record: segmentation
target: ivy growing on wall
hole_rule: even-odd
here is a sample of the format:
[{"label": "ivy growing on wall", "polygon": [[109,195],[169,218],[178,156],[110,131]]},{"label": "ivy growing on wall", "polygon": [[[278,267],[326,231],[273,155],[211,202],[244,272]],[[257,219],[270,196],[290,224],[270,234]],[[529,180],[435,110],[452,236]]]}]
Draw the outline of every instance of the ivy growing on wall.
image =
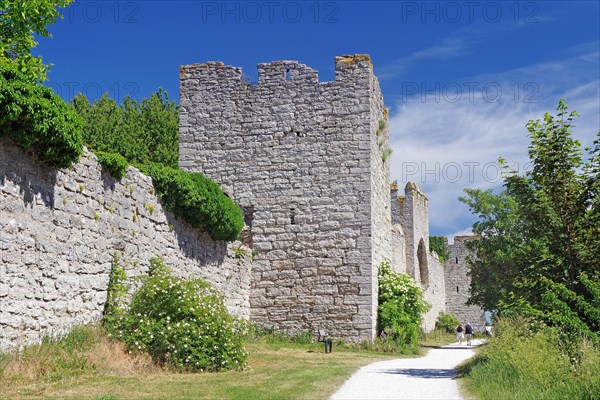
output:
[{"label": "ivy growing on wall", "polygon": [[176,105],[170,101],[166,93],[161,90],[141,102],[128,98],[120,106],[106,95],[98,101],[91,103],[82,95],[78,95],[73,101],[73,107],[85,121],[84,138],[98,158],[99,163],[114,177],[119,180],[124,177],[127,166],[132,163],[141,171],[153,179],[153,183],[165,208],[194,227],[206,230],[213,239],[232,241],[237,239],[244,225],[243,217],[239,206],[226,196],[218,185],[209,179],[198,173],[191,173],[177,169],[178,149],[178,118]]},{"label": "ivy growing on wall", "polygon": [[119,154],[113,153],[107,153],[99,151],[94,152],[98,158],[98,162],[114,177],[119,180],[123,178],[125,174],[126,169],[129,164],[125,158]]},{"label": "ivy growing on wall", "polygon": [[105,328],[110,332],[116,330],[122,322],[125,312],[124,298],[128,290],[126,282],[127,277],[124,269],[120,264],[120,259],[119,252],[116,251],[113,255],[113,259],[111,265],[111,269],[107,291],[107,298],[104,307],[102,323]]}]

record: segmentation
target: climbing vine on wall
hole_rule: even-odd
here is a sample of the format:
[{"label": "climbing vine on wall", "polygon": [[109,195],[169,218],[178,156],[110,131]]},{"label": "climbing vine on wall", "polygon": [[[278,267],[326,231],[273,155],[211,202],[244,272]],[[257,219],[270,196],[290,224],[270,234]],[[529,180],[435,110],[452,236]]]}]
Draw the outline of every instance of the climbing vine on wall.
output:
[{"label": "climbing vine on wall", "polygon": [[125,313],[124,298],[128,289],[126,282],[127,277],[124,269],[120,264],[120,259],[119,252],[116,251],[113,255],[113,259],[111,265],[111,269],[107,291],[107,299],[104,306],[102,324],[109,332],[116,330],[121,323]]}]

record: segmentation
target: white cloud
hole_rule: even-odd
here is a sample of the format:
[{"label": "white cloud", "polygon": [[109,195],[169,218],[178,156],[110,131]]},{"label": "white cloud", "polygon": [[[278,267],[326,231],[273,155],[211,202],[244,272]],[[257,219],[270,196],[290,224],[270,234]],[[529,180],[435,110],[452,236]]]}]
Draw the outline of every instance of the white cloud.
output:
[{"label": "white cloud", "polygon": [[[404,183],[409,179],[422,187],[430,200],[430,223],[433,234],[447,234],[469,231],[474,218],[469,212],[467,206],[456,201],[466,187],[500,188],[498,157],[503,156],[509,164],[524,170],[528,168],[527,148],[529,141],[525,126],[528,120],[542,118],[545,112],[553,113],[560,98],[565,98],[570,108],[578,111],[581,116],[575,120],[574,136],[585,145],[591,145],[600,126],[600,82],[597,78],[599,68],[596,48],[585,47],[586,52],[570,58],[528,66],[514,70],[465,78],[464,82],[480,82],[479,86],[470,97],[465,91],[457,100],[456,92],[440,93],[437,99],[431,94],[423,98],[418,94],[392,108],[390,121],[391,143],[394,153],[392,160],[392,178]],[[499,101],[491,102],[480,88],[490,82],[503,93]],[[535,102],[526,102],[526,95]],[[535,85],[526,87],[527,82]]]}]

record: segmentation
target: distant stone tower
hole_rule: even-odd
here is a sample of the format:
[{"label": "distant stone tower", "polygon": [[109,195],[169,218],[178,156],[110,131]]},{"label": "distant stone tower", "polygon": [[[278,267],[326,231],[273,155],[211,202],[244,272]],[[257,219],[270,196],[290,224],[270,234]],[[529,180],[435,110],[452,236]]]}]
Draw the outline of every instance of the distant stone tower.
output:
[{"label": "distant stone tower", "polygon": [[429,238],[428,199],[414,182],[408,182],[405,187],[404,196],[398,196],[397,182],[391,184],[391,195],[392,231],[393,254],[392,263],[394,270],[411,275],[419,283],[424,290],[424,298],[433,306],[423,317],[423,324],[422,328],[426,331],[430,331],[435,328],[435,322],[440,311],[445,311],[445,296],[444,268],[437,256],[429,252]]},{"label": "distant stone tower", "polygon": [[470,295],[470,286],[471,280],[468,274],[468,267],[467,258],[471,253],[464,243],[470,240],[476,240],[477,236],[467,235],[464,236],[455,236],[453,245],[446,242],[446,248],[449,254],[449,258],[445,264],[446,305],[446,312],[455,314],[463,324],[470,322],[477,330],[483,330],[485,323],[484,311],[480,306],[468,305],[466,303]]},{"label": "distant stone tower", "polygon": [[425,289],[429,284],[429,270],[428,266],[429,242],[428,199],[417,186],[412,182],[408,182],[405,187],[405,192],[404,196],[398,196],[397,200],[400,213],[399,218],[400,225],[402,226],[405,240],[406,252],[406,272],[415,278]]},{"label": "distant stone tower", "polygon": [[324,327],[333,335],[352,341],[369,340],[375,336],[378,292],[378,267],[383,258],[392,258],[389,183],[389,131],[381,91],[369,57],[365,55],[335,57],[335,81],[319,83],[316,71],[295,61],[281,61],[258,65],[258,85],[250,85],[242,80],[242,69],[215,62],[180,67],[180,168],[189,171],[199,171],[219,183],[227,194],[244,208],[248,234],[244,241],[252,245],[256,255],[253,265],[250,300],[251,320],[291,334]]},{"label": "distant stone tower", "polygon": [[402,225],[401,217],[404,211],[404,196],[398,196],[398,184],[396,180],[390,184],[391,206],[391,210],[392,230],[391,234],[392,242],[392,257],[391,261],[393,270],[397,272],[410,274],[412,277],[415,270],[408,271],[407,264],[407,256],[406,239],[403,226]]}]

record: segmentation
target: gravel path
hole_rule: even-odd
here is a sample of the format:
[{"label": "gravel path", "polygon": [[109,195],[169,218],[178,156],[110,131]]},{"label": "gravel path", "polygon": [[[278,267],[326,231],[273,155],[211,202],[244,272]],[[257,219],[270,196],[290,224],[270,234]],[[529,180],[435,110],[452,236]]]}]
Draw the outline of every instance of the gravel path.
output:
[{"label": "gravel path", "polygon": [[[406,359],[397,359],[373,363],[363,367],[352,376],[331,398],[333,400],[362,399],[462,399],[455,377],[455,368],[461,363],[474,355],[474,351],[464,343],[460,346],[456,343],[437,349],[430,350],[426,356],[420,358]],[[473,340],[475,346],[481,344],[483,340]]]}]

